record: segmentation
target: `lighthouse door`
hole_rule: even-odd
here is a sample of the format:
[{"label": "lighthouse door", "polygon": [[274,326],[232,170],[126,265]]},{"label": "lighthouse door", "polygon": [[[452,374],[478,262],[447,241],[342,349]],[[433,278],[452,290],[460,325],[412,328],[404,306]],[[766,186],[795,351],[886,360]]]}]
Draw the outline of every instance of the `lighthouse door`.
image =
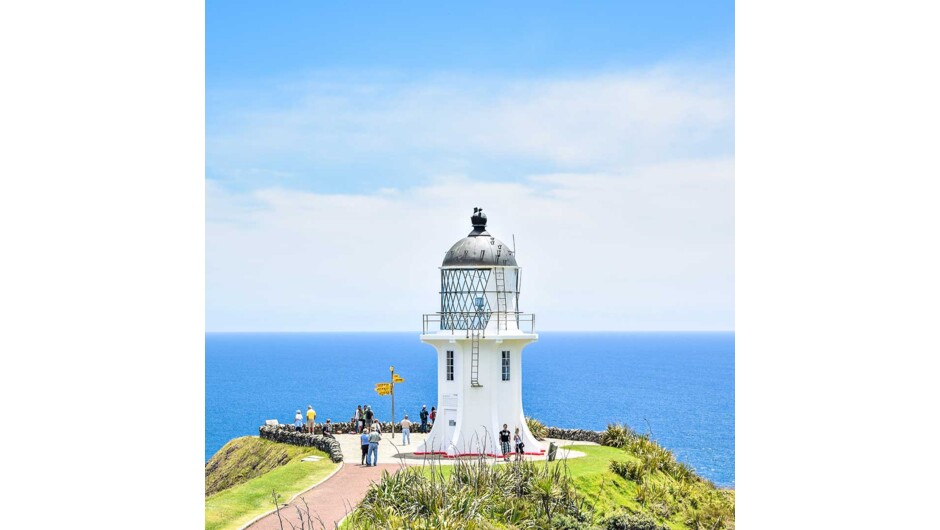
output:
[{"label": "lighthouse door", "polygon": [[448,447],[453,441],[453,437],[456,430],[457,412],[457,394],[444,395],[443,418],[445,422],[445,440],[447,441]]}]

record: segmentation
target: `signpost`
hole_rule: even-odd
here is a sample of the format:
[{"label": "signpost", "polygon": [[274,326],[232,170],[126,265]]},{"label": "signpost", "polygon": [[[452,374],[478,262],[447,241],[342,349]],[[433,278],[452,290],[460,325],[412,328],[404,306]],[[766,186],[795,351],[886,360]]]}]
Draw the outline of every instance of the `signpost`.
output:
[{"label": "signpost", "polygon": [[394,373],[394,366],[390,366],[391,380],[387,383],[375,383],[375,390],[379,396],[391,395],[392,403],[391,407],[392,413],[392,438],[394,438],[395,430],[394,393],[394,384],[404,382],[404,379],[399,375]]}]

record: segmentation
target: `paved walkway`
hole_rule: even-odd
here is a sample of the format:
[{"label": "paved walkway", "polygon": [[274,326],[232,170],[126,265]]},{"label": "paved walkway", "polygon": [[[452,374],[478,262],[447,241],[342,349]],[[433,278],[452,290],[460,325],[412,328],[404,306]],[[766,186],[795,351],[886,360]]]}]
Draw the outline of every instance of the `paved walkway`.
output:
[{"label": "paved walkway", "polygon": [[[320,530],[320,520],[327,530],[333,530],[338,522],[362,500],[371,483],[379,481],[383,470],[393,473],[402,467],[398,464],[380,464],[375,467],[360,466],[358,460],[354,462],[346,462],[341,470],[320,485],[300,495],[286,507],[281,507],[280,511],[284,529],[291,529],[291,522],[296,528],[300,529],[301,519],[295,507],[305,510],[304,499],[309,507],[310,515],[314,522],[314,529]],[[248,526],[252,530],[282,530],[277,514],[271,514]],[[303,527],[309,530],[309,524]]]},{"label": "paved walkway", "polygon": [[[435,456],[413,454],[426,438],[428,434],[416,433],[411,434],[410,445],[401,445],[401,434],[396,432],[394,440],[389,433],[383,433],[383,438],[379,446],[378,463],[401,463],[407,465],[424,465],[430,460],[434,460],[434,464],[452,465],[456,459]],[[339,434],[334,437],[339,441],[346,462],[358,464],[361,459],[360,440],[357,434]],[[557,446],[562,447],[574,444],[590,445],[592,442],[579,442],[563,440],[547,439],[540,443],[543,449],[547,449],[550,442],[554,442]],[[569,450],[559,450],[556,458],[576,458],[585,456],[585,454],[577,451]],[[546,460],[548,455],[544,454],[540,456],[528,455],[524,458],[529,461]],[[473,460],[477,457],[467,457]],[[495,461],[499,459],[489,459]]]}]

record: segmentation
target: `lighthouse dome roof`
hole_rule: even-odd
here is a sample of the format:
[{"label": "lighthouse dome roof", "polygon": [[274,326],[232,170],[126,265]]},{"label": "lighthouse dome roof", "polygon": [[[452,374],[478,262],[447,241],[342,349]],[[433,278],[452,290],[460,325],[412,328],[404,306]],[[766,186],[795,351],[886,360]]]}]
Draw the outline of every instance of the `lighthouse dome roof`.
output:
[{"label": "lighthouse dome roof", "polygon": [[487,219],[481,208],[474,208],[474,213],[471,219],[473,230],[468,236],[458,241],[448,250],[442,263],[442,267],[505,266],[517,266],[514,253],[509,246],[489,234],[486,230]]}]

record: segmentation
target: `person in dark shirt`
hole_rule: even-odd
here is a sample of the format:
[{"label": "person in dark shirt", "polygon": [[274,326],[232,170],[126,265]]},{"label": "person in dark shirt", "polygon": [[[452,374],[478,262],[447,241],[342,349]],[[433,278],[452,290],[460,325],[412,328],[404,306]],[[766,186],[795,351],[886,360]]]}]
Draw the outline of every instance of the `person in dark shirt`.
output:
[{"label": "person in dark shirt", "polygon": [[366,426],[370,426],[373,422],[374,413],[371,409],[371,407],[367,405],[365,411],[365,418],[366,422],[365,423]]},{"label": "person in dark shirt", "polygon": [[420,429],[422,433],[427,433],[428,419],[429,415],[425,405],[423,405],[421,410],[419,414],[419,417],[421,421]]},{"label": "person in dark shirt", "polygon": [[503,455],[505,461],[509,461],[510,456],[510,441],[511,433],[508,429],[508,425],[503,423],[503,429],[499,433],[499,439],[501,447],[501,451]]}]

